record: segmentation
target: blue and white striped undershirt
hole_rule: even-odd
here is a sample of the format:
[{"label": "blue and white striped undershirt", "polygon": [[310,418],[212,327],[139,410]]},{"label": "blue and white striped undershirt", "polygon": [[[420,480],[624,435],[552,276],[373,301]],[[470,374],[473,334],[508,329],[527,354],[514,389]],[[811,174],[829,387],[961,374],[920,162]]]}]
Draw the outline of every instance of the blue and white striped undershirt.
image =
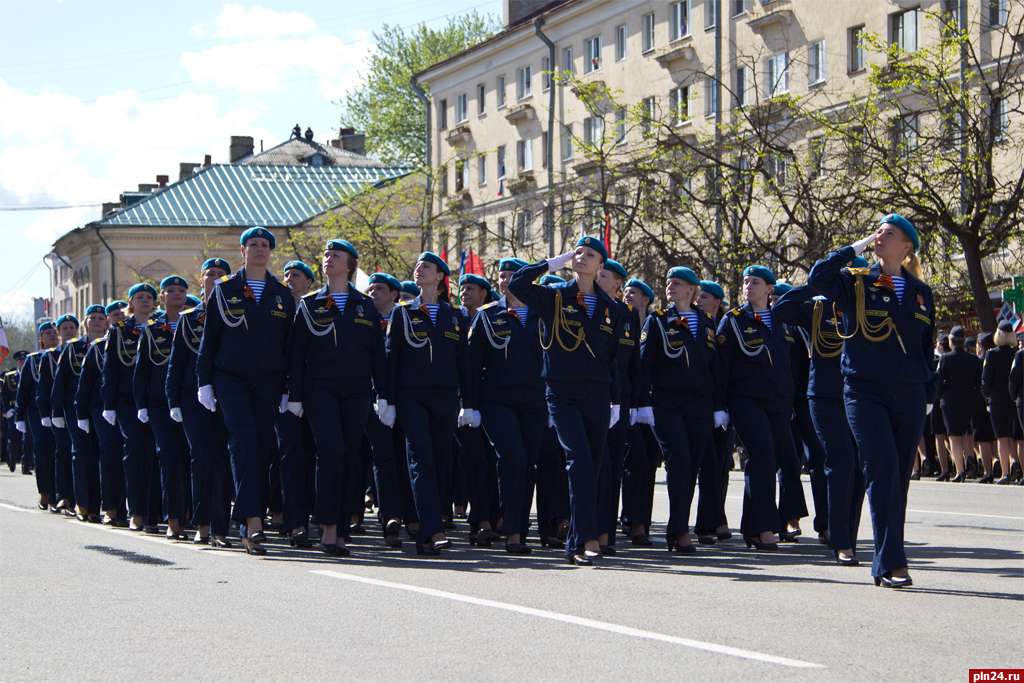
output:
[{"label": "blue and white striped undershirt", "polygon": [[172,332],[175,331],[178,323],[178,319],[177,319],[173,321],[164,319],[170,328]]},{"label": "blue and white striped undershirt", "polygon": [[247,284],[252,291],[254,295],[256,302],[260,302],[265,286],[265,280],[255,280],[247,279]]},{"label": "blue and white striped undershirt", "polygon": [[597,301],[597,296],[593,294],[584,294],[584,300],[588,317],[593,317],[594,313],[596,309]]},{"label": "blue and white striped undershirt", "polygon": [[896,295],[899,302],[902,303],[906,284],[905,278],[902,276],[893,276],[891,277]]},{"label": "blue and white striped undershirt", "polygon": [[332,300],[333,300],[338,309],[340,313],[344,313],[345,308],[347,303],[348,296],[349,296],[348,292],[337,292],[329,294]]},{"label": "blue and white striped undershirt", "polygon": [[769,331],[773,331],[772,319],[772,315],[770,310],[766,309],[759,311],[754,311],[754,314],[760,317],[761,321],[765,324]]},{"label": "blue and white striped undershirt", "polygon": [[521,307],[516,307],[512,309],[516,315],[520,322],[522,326],[525,326],[527,318],[528,312],[528,306],[523,306]]},{"label": "blue and white striped undershirt", "polygon": [[690,332],[694,334],[696,333],[698,326],[698,316],[696,312],[692,310],[686,311],[677,311],[678,317],[686,319]]},{"label": "blue and white striped undershirt", "polygon": [[432,324],[436,324],[438,315],[439,308],[439,304],[423,304],[425,305]]}]

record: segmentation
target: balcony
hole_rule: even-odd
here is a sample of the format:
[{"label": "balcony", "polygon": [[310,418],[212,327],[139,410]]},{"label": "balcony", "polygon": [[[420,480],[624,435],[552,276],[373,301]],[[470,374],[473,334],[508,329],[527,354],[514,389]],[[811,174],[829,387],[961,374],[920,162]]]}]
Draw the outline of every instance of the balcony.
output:
[{"label": "balcony", "polygon": [[472,196],[469,190],[457,190],[455,194],[449,197],[446,203],[450,209],[457,210],[469,210],[474,204]]},{"label": "balcony", "polygon": [[572,167],[576,174],[580,176],[590,175],[598,170],[599,166],[598,160],[591,158],[583,157],[573,161]]},{"label": "balcony", "polygon": [[529,102],[511,107],[505,115],[507,121],[515,125],[523,124],[536,119],[536,114],[533,106]]},{"label": "balcony", "polygon": [[514,195],[529,193],[536,188],[536,181],[533,170],[527,171],[520,171],[518,175],[507,182],[507,188],[509,192]]},{"label": "balcony", "polygon": [[752,8],[748,24],[753,31],[763,31],[773,27],[786,28],[794,21],[794,13],[792,7],[792,0],[762,0]]},{"label": "balcony", "polygon": [[697,56],[693,43],[692,36],[686,36],[658,49],[655,53],[655,59],[659,65],[666,69],[670,69],[677,68],[691,62],[696,62]]},{"label": "balcony", "polygon": [[449,130],[446,136],[447,142],[454,147],[463,147],[469,144],[472,140],[472,133],[468,125],[458,125]]}]

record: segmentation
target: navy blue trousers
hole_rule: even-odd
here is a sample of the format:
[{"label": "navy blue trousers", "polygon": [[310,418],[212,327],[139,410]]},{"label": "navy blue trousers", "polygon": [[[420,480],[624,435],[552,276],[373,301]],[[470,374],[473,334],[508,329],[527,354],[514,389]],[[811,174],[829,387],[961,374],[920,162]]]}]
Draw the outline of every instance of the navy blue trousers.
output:
[{"label": "navy blue trousers", "polygon": [[828,507],[828,532],[831,546],[836,549],[855,549],[864,493],[863,475],[858,464],[857,448],[848,424],[843,400],[839,398],[819,398],[811,397],[809,401],[810,414],[816,433],[825,451],[825,472],[827,483]]},{"label": "navy blue trousers", "polygon": [[[456,430],[457,448],[455,455],[456,468],[461,469],[464,478],[466,494],[470,508],[467,519],[472,530],[478,529],[483,522],[488,522],[492,528],[496,528],[499,510],[498,474],[495,453],[481,428],[461,427]],[[456,475],[455,482],[459,481]]]},{"label": "navy blue trousers", "polygon": [[74,494],[77,505],[91,513],[96,514],[100,511],[100,477],[97,433],[92,428],[88,434],[77,427],[77,421],[73,407],[65,407],[65,424],[72,443],[72,474]]},{"label": "navy blue trousers", "polygon": [[120,428],[124,443],[124,468],[129,511],[132,516],[142,516],[145,525],[157,525],[161,517],[161,493],[155,446],[150,428],[138,421],[135,406],[127,402],[118,403],[116,424]]},{"label": "navy blue trousers", "polygon": [[654,404],[655,426],[654,430],[664,454],[670,507],[669,518],[666,530],[666,539],[670,542],[689,532],[689,518],[699,465],[706,453],[712,436],[713,418],[712,406],[708,402],[696,401],[660,402]]},{"label": "navy blue trousers", "polygon": [[529,528],[529,516],[532,498],[531,474],[539,456],[541,440],[544,434],[543,426],[547,419],[547,409],[542,400],[514,405],[490,402],[481,406],[482,425],[496,453],[497,459],[497,474],[503,513],[503,527],[505,534],[520,534],[522,543]]},{"label": "navy blue trousers", "polygon": [[794,431],[794,441],[799,463],[801,454],[806,461],[810,472],[810,479],[814,509],[813,527],[816,532],[825,532],[828,527],[828,499],[827,478],[825,472],[826,453],[815,430],[809,410],[808,398],[800,396],[794,402],[794,417],[792,424]]},{"label": "navy blue trousers", "polygon": [[281,454],[280,470],[283,522],[285,530],[307,528],[313,509],[315,480],[314,441],[308,421],[287,411],[278,415],[276,421],[276,429],[278,449]]},{"label": "navy blue trousers", "polygon": [[417,515],[420,525],[417,538],[418,543],[426,543],[436,534],[442,532],[442,505],[450,504],[452,473],[452,444],[459,408],[458,392],[454,390],[406,391],[398,398],[396,406],[397,416],[406,440],[406,456],[410,482]]},{"label": "navy blue trousers", "polygon": [[735,443],[735,429],[730,425],[727,429],[713,429],[711,438],[706,447],[704,457],[699,467],[698,478],[698,506],[694,531],[699,535],[713,535],[719,527],[729,527],[725,511],[725,503],[729,481],[729,476],[733,463],[733,454]]},{"label": "navy blue trousers", "polygon": [[[263,518],[267,507],[268,464],[275,437],[274,429],[281,393],[281,382],[274,377],[262,382],[256,382],[223,373],[217,373],[214,378],[215,395],[222,413],[227,434],[235,494],[234,519],[244,526],[246,518],[254,517]],[[240,528],[242,535],[248,532]]]},{"label": "navy blue trousers", "polygon": [[533,480],[536,485],[538,531],[541,537],[556,538],[560,524],[569,520],[568,482],[564,452],[558,440],[557,434],[553,428],[546,427],[541,430],[540,454],[533,472]]},{"label": "navy blue trousers", "polygon": [[616,545],[620,498],[625,460],[628,456],[629,442],[628,405],[624,404],[620,408],[620,419],[608,431],[607,456],[604,460],[598,476],[598,523],[599,533],[608,535],[607,545]]},{"label": "navy blue trousers", "polygon": [[158,458],[164,520],[174,519],[184,522],[188,520],[188,510],[186,503],[189,480],[187,472],[187,443],[182,425],[170,418],[167,406],[155,401],[149,415],[149,423],[153,433]]},{"label": "navy blue trousers", "polygon": [[192,521],[195,526],[210,526],[210,535],[223,536],[228,535],[230,503],[229,497],[226,493],[230,470],[225,429],[222,420],[222,411],[212,413],[198,403],[193,390],[183,397],[181,409],[185,436],[188,442],[191,461]]},{"label": "navy blue trousers", "polygon": [[748,457],[745,467],[745,482],[741,524],[741,532],[747,536],[756,536],[763,532],[780,533],[783,529],[779,509],[776,503],[776,475],[779,469],[779,459],[789,458],[795,461],[795,457],[790,426],[791,404],[788,400],[784,405],[777,405],[769,399],[757,400],[736,395],[730,402],[730,417],[738,435],[746,448]]},{"label": "navy blue trousers", "polygon": [[546,393],[547,406],[554,423],[559,442],[564,450],[569,494],[570,525],[565,548],[567,555],[579,550],[589,541],[596,541],[601,531],[598,515],[598,477],[607,455],[607,438],[610,409],[608,388],[598,385],[581,385],[549,384]]},{"label": "navy blue trousers", "polygon": [[102,407],[98,401],[91,411],[90,428],[97,438],[100,482],[100,505],[102,510],[110,513],[119,518],[123,516],[126,510],[126,481],[124,467],[125,447],[123,437],[117,425],[111,426],[102,417]]},{"label": "navy blue trousers", "polygon": [[38,493],[49,497],[52,505],[57,503],[56,493],[57,495],[54,467],[55,455],[55,444],[52,430],[41,425],[39,412],[33,408],[29,408],[27,412],[27,426],[32,438],[32,448],[35,467],[35,475]]},{"label": "navy blue trousers", "polygon": [[408,467],[404,456],[405,440],[397,426],[389,428],[382,424],[375,414],[370,414],[366,427],[366,433],[371,445],[372,468],[378,508],[378,519],[382,527],[390,520],[413,519],[415,515],[409,483]]},{"label": "navy blue trousers", "polygon": [[878,576],[908,566],[904,545],[904,530],[907,494],[916,447],[923,430],[925,415],[925,391],[923,385],[881,385],[847,378],[844,394],[848,423],[856,441],[870,508],[874,538],[873,576]]},{"label": "navy blue trousers", "polygon": [[57,497],[60,500],[66,500],[74,506],[75,501],[73,473],[72,466],[72,443],[67,428],[63,429],[52,427],[55,448],[54,453],[54,472]]},{"label": "navy blue trousers", "polygon": [[621,520],[624,525],[632,527],[641,527],[645,532],[649,532],[652,514],[656,473],[662,458],[662,451],[650,426],[643,424],[637,424],[629,427],[629,439],[630,443],[623,469],[622,500]]},{"label": "navy blue trousers", "polygon": [[368,391],[343,392],[338,384],[329,381],[313,380],[306,392],[303,400],[304,414],[312,430],[316,452],[316,489],[315,512],[320,525],[344,524],[343,536],[348,528],[350,515],[354,512],[346,483],[356,476],[361,465],[360,450],[364,431],[370,410]]}]

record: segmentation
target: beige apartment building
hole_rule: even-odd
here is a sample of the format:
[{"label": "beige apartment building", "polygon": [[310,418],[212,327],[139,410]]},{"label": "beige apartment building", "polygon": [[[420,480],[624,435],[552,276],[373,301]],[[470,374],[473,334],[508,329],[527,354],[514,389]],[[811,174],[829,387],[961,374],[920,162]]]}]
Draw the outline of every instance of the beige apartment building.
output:
[{"label": "beige apartment building", "polygon": [[[436,175],[434,216],[459,216],[437,232],[437,247],[454,254],[471,247],[492,258],[511,252],[532,258],[561,252],[582,226],[544,226],[544,198],[550,183],[559,184],[580,177],[592,164],[579,153],[578,144],[608,136],[613,125],[622,145],[641,144],[640,135],[624,132],[624,110],[594,117],[570,88],[559,83],[559,73],[569,71],[585,83],[600,81],[613,91],[622,105],[675,115],[677,128],[695,136],[712,136],[717,113],[726,125],[741,111],[785,94],[809,97],[813,104],[820,91],[822,108],[835,106],[837,94],[853,96],[867,85],[870,64],[886,58],[863,47],[863,37],[871,33],[909,53],[940,38],[940,13],[954,11],[958,0],[569,0],[549,2],[505,0],[505,28],[494,37],[420,73],[417,80],[430,90],[431,163]],[[985,27],[1007,14],[1011,0],[967,0],[968,26]],[[978,44],[992,51],[996,38],[987,39],[983,28],[976,28]],[[812,133],[806,130],[794,146],[806,145]],[[716,34],[721,31],[721,52],[716,61]],[[715,73],[723,86],[716,92]]]}]

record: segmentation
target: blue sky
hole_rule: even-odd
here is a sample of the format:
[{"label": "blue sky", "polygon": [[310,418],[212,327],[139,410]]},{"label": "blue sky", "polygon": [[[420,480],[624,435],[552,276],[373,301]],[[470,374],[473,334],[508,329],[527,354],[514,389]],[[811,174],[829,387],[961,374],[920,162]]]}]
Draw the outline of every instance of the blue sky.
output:
[{"label": "blue sky", "polygon": [[[66,0],[19,3],[15,18],[9,17],[0,30],[0,208],[87,204],[116,201],[119,193],[166,173],[175,179],[179,161],[201,162],[206,153],[216,162],[226,162],[230,135],[249,135],[269,146],[285,139],[296,122],[314,129],[317,139],[328,139],[339,124],[339,107],[332,103],[359,82],[365,59],[372,49],[372,32],[385,23],[410,27],[421,22],[439,26],[452,15],[473,10],[500,15],[502,0],[405,0],[232,3]],[[28,316],[31,296],[49,296],[48,271],[41,260],[56,237],[99,216],[98,206],[48,211],[0,211],[0,316]]]}]

